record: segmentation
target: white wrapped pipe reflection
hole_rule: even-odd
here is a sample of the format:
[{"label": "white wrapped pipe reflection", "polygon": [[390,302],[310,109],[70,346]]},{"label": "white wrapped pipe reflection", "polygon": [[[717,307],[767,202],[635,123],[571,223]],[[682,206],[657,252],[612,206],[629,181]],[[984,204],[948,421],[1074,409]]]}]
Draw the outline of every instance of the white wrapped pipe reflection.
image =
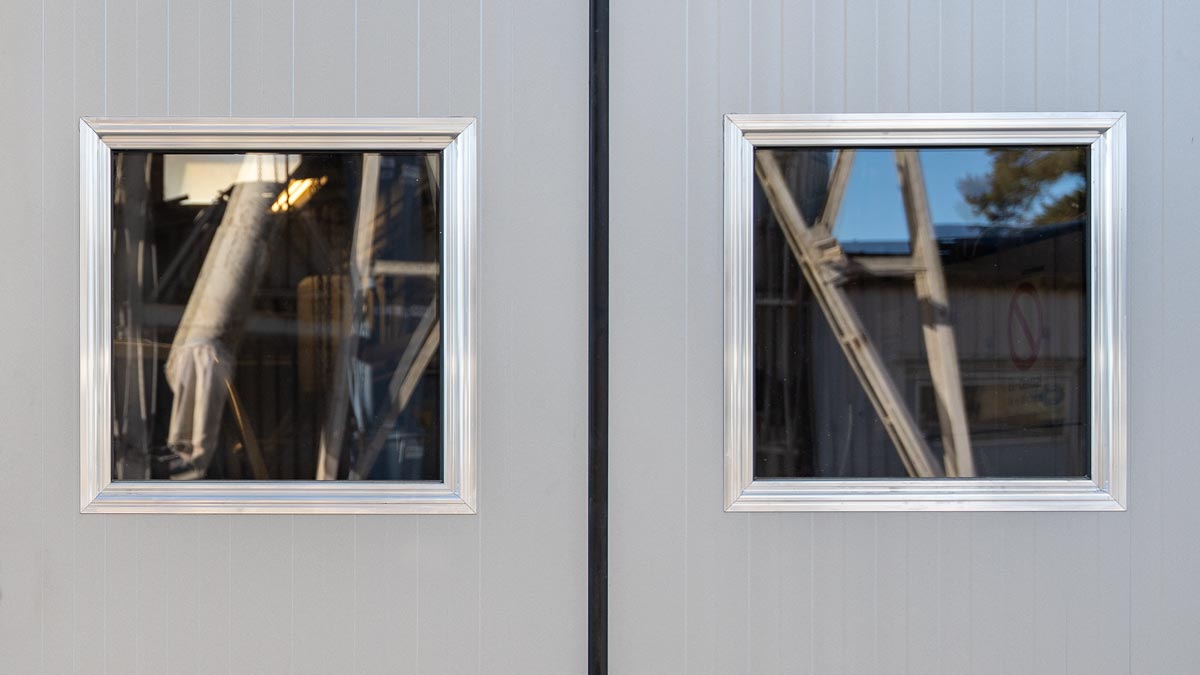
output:
[{"label": "white wrapped pipe reflection", "polygon": [[264,276],[268,257],[268,245],[281,221],[276,215],[280,198],[289,204],[291,193],[285,189],[289,164],[285,155],[246,155],[179,325],[166,364],[166,379],[174,395],[167,445],[194,468],[172,475],[176,478],[200,478],[205,474],[217,445],[221,418],[227,395],[226,383],[232,380],[236,365],[234,354],[250,313],[252,299]]}]

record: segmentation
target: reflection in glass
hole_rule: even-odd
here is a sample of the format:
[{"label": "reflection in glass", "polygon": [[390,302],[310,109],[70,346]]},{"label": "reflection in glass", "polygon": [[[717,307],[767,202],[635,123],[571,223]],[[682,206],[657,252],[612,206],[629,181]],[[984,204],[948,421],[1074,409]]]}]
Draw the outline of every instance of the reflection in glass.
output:
[{"label": "reflection in glass", "polygon": [[755,473],[759,478],[1008,477],[1083,477],[1089,474],[1088,390],[1087,148],[1044,147],[851,149],[757,149],[756,158],[754,255]]},{"label": "reflection in glass", "polygon": [[441,241],[438,190],[441,157],[436,153],[390,153],[190,154],[116,151],[114,157],[112,284],[113,479],[438,480],[442,477],[439,308]]}]

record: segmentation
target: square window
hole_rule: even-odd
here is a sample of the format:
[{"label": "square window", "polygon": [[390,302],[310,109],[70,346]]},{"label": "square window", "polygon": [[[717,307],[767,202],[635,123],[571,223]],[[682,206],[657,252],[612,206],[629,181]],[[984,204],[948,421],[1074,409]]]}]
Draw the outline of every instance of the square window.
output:
[{"label": "square window", "polygon": [[1089,115],[729,116],[726,125],[726,505],[730,510],[1041,509],[1121,509],[1124,501],[1123,115]]},{"label": "square window", "polygon": [[472,120],[93,120],[81,123],[84,269],[83,319],[84,511],[471,512],[474,498],[474,128]]}]

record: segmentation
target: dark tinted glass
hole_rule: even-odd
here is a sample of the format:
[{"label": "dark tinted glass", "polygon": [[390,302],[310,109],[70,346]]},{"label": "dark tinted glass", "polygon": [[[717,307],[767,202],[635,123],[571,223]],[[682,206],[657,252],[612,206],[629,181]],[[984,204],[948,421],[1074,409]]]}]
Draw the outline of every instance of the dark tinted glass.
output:
[{"label": "dark tinted glass", "polygon": [[439,155],[420,153],[197,154],[114,152],[112,347],[114,479],[327,479],[436,480],[441,478],[440,322],[438,315],[440,276]]},{"label": "dark tinted glass", "polygon": [[1081,146],[917,149],[758,149],[756,159],[754,258],[755,465],[757,477],[871,478],[945,475],[955,477],[1081,477],[1089,475],[1088,388],[1088,151]]}]

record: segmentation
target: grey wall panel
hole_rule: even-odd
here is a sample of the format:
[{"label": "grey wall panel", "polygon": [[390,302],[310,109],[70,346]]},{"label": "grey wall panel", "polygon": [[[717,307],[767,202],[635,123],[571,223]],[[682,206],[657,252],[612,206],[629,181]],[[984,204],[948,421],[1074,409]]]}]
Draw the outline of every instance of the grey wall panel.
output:
[{"label": "grey wall panel", "polygon": [[[233,7],[231,3],[220,0],[196,0],[198,14],[195,28],[199,36],[198,41],[199,52],[196,64],[197,69],[199,114],[206,116],[224,116],[233,114],[232,103],[234,75],[233,64]],[[290,6],[286,15],[276,15],[276,20],[291,20]],[[288,96],[291,91],[289,78]]]},{"label": "grey wall panel", "polygon": [[168,104],[167,113],[178,115],[198,115],[199,104],[200,33],[198,29],[199,13],[199,0],[172,0],[167,3],[168,23],[166,62]]},{"label": "grey wall panel", "polygon": [[779,24],[780,40],[780,69],[781,109],[810,110],[815,103],[814,98],[816,62],[816,45],[813,39],[812,25],[815,21],[815,7],[818,0],[796,0],[781,3]]},{"label": "grey wall panel", "polygon": [[[44,3],[3,3],[0,12],[0,125],[5,159],[0,168],[7,194],[0,252],[0,302],[11,330],[0,332],[0,350],[6,355],[0,409],[0,672],[31,673],[561,673],[582,669],[586,648],[586,233],[587,7],[582,3],[472,1],[387,3],[370,0],[171,0],[160,2],[48,0]],[[471,115],[480,118],[481,178],[481,514],[471,517],[134,516],[78,514],[78,367],[77,120],[82,115],[340,116]]]},{"label": "grey wall panel", "polygon": [[[138,626],[138,595],[140,588],[137,551],[138,547],[137,528],[139,518],[112,519],[105,523],[105,536],[102,562],[103,590],[102,620],[107,627]],[[139,649],[139,630],[107,630],[104,639],[104,670],[114,672],[136,672]]]},{"label": "grey wall panel", "polygon": [[941,558],[938,547],[941,530],[941,521],[936,517],[915,518],[902,515],[907,521],[907,611],[901,616],[897,616],[892,619],[904,622],[906,651],[904,661],[906,673],[937,673],[941,662],[940,645],[940,608]]},{"label": "grey wall panel", "polygon": [[[481,382],[486,379],[482,427],[488,434],[481,455],[481,509],[477,539],[480,596],[476,608],[481,638],[477,657],[481,673],[582,672],[586,661],[586,451],[587,364],[587,93],[585,50],[588,32],[587,4],[540,0],[536,2],[482,3],[482,16],[467,10],[475,6],[459,1],[450,3],[450,33],[465,46],[451,57],[449,105],[461,106],[474,91],[483,91],[474,113],[481,117],[481,143],[495,144],[483,161],[482,213],[480,241],[487,251],[480,273],[485,314],[481,320]],[[471,50],[464,45],[480,30],[496,37]],[[473,69],[478,59],[483,77],[457,76]]]},{"label": "grey wall panel", "polygon": [[1185,476],[1200,467],[1200,459],[1195,451],[1194,427],[1187,423],[1195,378],[1200,374],[1200,364],[1194,356],[1194,335],[1200,314],[1188,290],[1200,282],[1197,267],[1188,260],[1194,247],[1194,195],[1190,192],[1200,176],[1200,151],[1193,128],[1200,97],[1196,89],[1196,74],[1200,68],[1200,53],[1187,28],[1200,22],[1200,9],[1191,3],[1173,1],[1164,3],[1162,50],[1164,60],[1162,189],[1163,225],[1163,284],[1161,296],[1165,311],[1162,337],[1168,377],[1163,378],[1163,404],[1160,421],[1165,427],[1161,460],[1162,576],[1162,629],[1165,642],[1163,670],[1196,669],[1196,650],[1177,650],[1170,647],[1186,644],[1200,623],[1200,595],[1190,578],[1200,564],[1200,514],[1191,501]]},{"label": "grey wall panel", "polygon": [[[296,526],[292,517],[277,518],[250,516],[229,519],[229,544],[225,580],[228,595],[227,638],[227,659],[232,669],[259,672],[282,672],[294,670],[298,664],[296,647],[306,648],[299,637],[293,641],[293,633],[311,641],[313,637],[303,614],[298,621],[293,596],[296,580],[296,569],[306,563],[297,560],[317,551],[308,548],[304,528]],[[202,571],[199,579],[207,580],[202,591],[220,592],[222,579],[219,572],[207,578]],[[334,639],[341,637],[342,625],[331,622],[330,631]],[[294,538],[301,538],[298,548]],[[320,553],[335,555],[340,552]]]},{"label": "grey wall panel", "polygon": [[478,672],[479,663],[480,621],[479,615],[480,583],[479,526],[467,519],[452,517],[442,518],[420,517],[418,542],[421,547],[417,581],[420,594],[416,605],[418,636],[413,673],[440,672],[457,674]]},{"label": "grey wall panel", "polygon": [[[703,367],[720,353],[691,348],[691,336],[719,332],[722,321],[719,283],[714,285],[710,270],[721,268],[720,232],[696,226],[710,212],[722,208],[720,176],[684,174],[686,197],[678,247],[685,263],[683,281],[684,295],[681,344],[683,400],[682,421],[685,427],[682,448],[688,471],[685,488],[688,530],[707,532],[707,537],[686,537],[687,600],[692,611],[688,621],[686,666],[698,674],[746,671],[751,634],[746,624],[728,625],[727,616],[745,614],[748,603],[746,582],[751,561],[748,555],[725,556],[723,541],[748,541],[748,519],[726,518],[720,508],[707,508],[708,487],[722,483],[722,468],[704,460],[708,439],[722,436],[721,416],[706,414],[710,391],[719,391],[722,382],[719,372]],[[720,146],[703,142],[720,132],[721,110],[749,106],[752,96],[750,30],[752,14],[744,4],[717,2],[716,25],[709,24],[708,39],[716,39],[714,53],[703,56],[689,47],[704,43],[705,37],[689,30],[687,58],[690,77],[686,80],[685,137],[688,164],[720,164]],[[720,77],[710,78],[703,64],[710,59],[716,60]]]},{"label": "grey wall panel", "polygon": [[[1190,641],[1198,626],[1200,590],[1192,577],[1200,561],[1200,523],[1188,490],[1200,460],[1191,450],[1190,389],[1197,363],[1187,344],[1197,322],[1190,300],[1200,282],[1191,255],[1197,243],[1189,202],[1200,154],[1190,140],[1199,49],[1190,35],[1200,16],[1185,2],[885,0],[692,2],[656,7],[621,0],[613,4],[613,108],[612,635],[613,673],[781,672],[820,673],[1194,673],[1200,666]],[[1114,514],[721,514],[720,431],[698,433],[721,415],[719,301],[721,204],[718,118],[725,112],[1113,110],[1129,111],[1131,510]]]},{"label": "grey wall panel", "polygon": [[[293,98],[295,71],[293,57],[312,59],[312,54],[304,49],[298,49],[293,37],[292,0],[251,0],[231,4],[229,24],[223,27],[228,31],[229,59],[236,65],[226,75],[231,101],[232,114],[248,116],[290,116],[295,106]],[[342,96],[346,90],[345,75],[345,55],[337,54],[326,71],[322,62],[316,72],[300,69],[300,78],[309,82],[338,68],[337,93]],[[341,30],[342,40],[332,39],[327,44],[335,45],[344,42],[347,25],[345,17],[338,17],[341,21],[331,22],[331,31]],[[198,67],[209,68],[208,49],[201,49]],[[298,5],[296,19],[305,20],[310,13],[304,5]],[[310,29],[308,23],[297,26],[297,30]]]},{"label": "grey wall panel", "polygon": [[420,596],[419,562],[420,558],[419,523],[413,519],[359,518],[355,526],[355,597],[354,664],[361,674],[384,674],[417,672],[419,614],[413,608],[417,607]]},{"label": "grey wall panel", "polygon": [[[0,17],[0,41],[6,43],[5,52],[22,54],[25,58],[0,57],[0,80],[10,92],[0,102],[0,119],[13,120],[13,155],[25,161],[8,163],[0,171],[0,179],[16,194],[40,195],[43,168],[40,144],[40,32],[29,28],[40,25],[40,10],[36,7],[6,7]],[[0,669],[8,664],[35,663],[40,658],[39,627],[32,619],[40,614],[40,557],[35,552],[42,548],[39,517],[0,520],[0,538],[7,546],[30,553],[5,556],[0,571],[0,607],[11,607],[0,619],[0,635],[5,635],[6,649],[0,651]],[[38,501],[40,489],[35,479],[41,463],[36,458],[37,438],[33,429],[20,429],[22,420],[38,418],[38,399],[12,386],[0,393],[0,428],[14,431],[6,434],[0,462],[0,508],[7,512],[17,512]],[[41,309],[20,299],[38,294],[40,272],[37,262],[41,242],[35,228],[42,223],[41,204],[35,199],[21,199],[4,218],[23,230],[9,238],[10,251],[20,257],[0,273],[0,288],[6,289],[0,301],[0,308],[17,325],[32,325],[39,317]],[[4,367],[6,380],[31,384],[39,378],[36,359],[28,358],[39,351],[36,341],[7,332],[0,340],[0,346],[10,354],[23,354],[27,358],[10,360]]]},{"label": "grey wall panel", "polygon": [[[38,644],[41,652],[40,665],[46,672],[71,673],[74,661],[75,565],[77,509],[70,507],[78,488],[76,482],[66,478],[78,468],[78,459],[68,452],[58,453],[40,451],[39,458],[37,517],[23,510],[22,518],[37,521],[42,537],[39,547],[42,553],[41,590]],[[73,6],[61,3],[45,7],[44,19],[42,129],[64,129],[73,124],[76,101],[76,50]],[[41,359],[40,374],[44,381],[69,382],[79,377],[75,358],[47,358],[77,352],[77,319],[63,312],[41,312],[42,330],[38,338]],[[39,288],[43,289],[42,303],[74,301],[75,293],[67,288],[68,300],[55,292],[62,272],[56,270],[72,269],[77,263],[76,235],[69,227],[43,227],[41,233]],[[24,445],[1,445],[0,456],[19,449],[68,447],[76,443],[78,427],[73,415],[64,420],[58,412],[44,405],[34,417],[41,437],[26,436]],[[42,135],[41,157],[44,176],[74,175],[77,171],[76,139],[69,134]],[[75,199],[47,199],[40,190],[44,223],[72,222],[76,209]],[[0,580],[0,593],[6,593],[10,585]],[[0,218],[8,232],[10,219]],[[11,560],[8,554],[0,554],[0,559]],[[32,623],[27,616],[16,619]],[[6,629],[0,629],[0,635],[9,635]]]},{"label": "grey wall panel", "polygon": [[[488,8],[477,0],[448,0],[448,42],[450,49],[446,57],[447,76],[450,83],[449,106],[450,111],[472,111],[468,113],[480,118],[484,97],[482,86],[488,64],[482,60],[483,43],[480,39],[484,26],[493,27],[485,22],[484,14]],[[561,77],[547,78],[548,91],[558,92],[560,87],[569,90],[580,64],[568,60],[555,65],[566,70]],[[580,30],[562,27],[553,34],[555,40],[568,39]],[[542,28],[535,23],[527,28],[532,32],[537,32],[538,41],[543,41]],[[541,11],[534,5],[523,10],[526,15],[537,15]],[[577,20],[579,16],[572,14],[570,19],[560,18],[555,21]],[[528,100],[523,104],[534,105],[536,101]],[[497,40],[489,40],[489,46],[494,42],[504,44]],[[488,81],[496,76],[488,72]],[[555,41],[561,47],[567,46]],[[581,100],[574,105],[582,105]]]},{"label": "grey wall panel", "polygon": [[909,602],[909,586],[910,562],[907,557],[908,541],[908,518],[902,514],[879,514],[876,523],[876,537],[874,562],[876,573],[876,595],[872,619],[876,637],[876,663],[885,668],[905,662],[910,634],[908,623],[905,619]]},{"label": "grey wall panel", "polygon": [[[938,69],[940,84],[937,106],[940,111],[963,111],[972,109],[974,98],[973,70],[975,66],[972,54],[977,29],[991,35],[1002,30],[1000,25],[976,24],[974,20],[975,6],[966,0],[953,0],[939,3],[940,14],[937,35],[939,47]],[[910,100],[910,106],[916,111],[933,105],[933,100]],[[993,87],[999,86],[999,82],[989,85]]]},{"label": "grey wall panel", "polygon": [[136,45],[137,61],[136,69],[138,86],[137,95],[137,103],[139,114],[146,115],[166,115],[169,96],[168,76],[169,54],[168,50],[170,29],[168,18],[169,3],[163,2],[138,6]]},{"label": "grey wall panel", "polygon": [[[687,424],[684,418],[684,309],[687,291],[683,265],[683,223],[687,193],[687,115],[685,109],[690,29],[695,24],[711,53],[716,53],[717,4],[676,1],[647,6],[636,3],[612,3],[610,56],[612,104],[611,110],[610,295],[610,355],[610,396],[610,500],[610,568],[609,664],[613,673],[681,673],[686,659],[691,612],[686,591],[692,572],[687,560],[688,506]],[[713,82],[718,64],[714,57],[704,68]]]},{"label": "grey wall panel", "polygon": [[419,113],[425,115],[448,114],[451,88],[449,60],[451,55],[450,3],[431,3],[421,2],[418,8],[417,18],[420,32],[418,61],[419,81]]},{"label": "grey wall panel", "polygon": [[[354,0],[297,0],[293,5],[292,38],[293,58],[292,65],[294,114],[298,116],[314,116],[349,117],[354,115],[357,59],[355,5]],[[269,18],[263,23],[272,23]]]},{"label": "grey wall panel", "polygon": [[[877,22],[878,16],[875,0],[843,0],[843,17],[844,63],[845,73],[860,73],[866,76],[844,77],[844,98],[846,107],[857,109],[877,109],[880,78],[880,49],[882,32]],[[900,27],[884,27],[892,30]]]},{"label": "grey wall panel", "polygon": [[[356,579],[357,517],[320,516],[312,519],[296,519],[298,533],[288,542],[294,547],[299,544],[300,554],[292,556],[291,614],[292,672],[313,674],[328,673],[344,668],[357,669],[357,652],[354,648],[357,622],[356,603],[358,588]],[[275,603],[266,603],[272,609],[280,606]]]},{"label": "grey wall panel", "polygon": [[357,49],[357,97],[358,114],[364,116],[391,115],[416,115],[420,44],[419,39],[418,0],[405,0],[398,2],[387,0],[360,0],[357,5],[358,36]]},{"label": "grey wall panel", "polygon": [[1130,455],[1130,512],[1121,520],[1101,519],[1102,536],[1128,540],[1129,557],[1101,556],[1106,581],[1127,574],[1130,582],[1116,586],[1118,591],[1105,606],[1114,616],[1104,618],[1102,640],[1124,648],[1113,655],[1130,663],[1130,672],[1165,672],[1166,654],[1172,639],[1161,610],[1165,594],[1162,570],[1164,510],[1161,487],[1165,468],[1162,451],[1166,444],[1181,442],[1166,425],[1163,378],[1177,366],[1160,346],[1168,309],[1160,300],[1168,277],[1161,268],[1165,249],[1164,154],[1165,143],[1163,102],[1165,93],[1164,28],[1168,16],[1163,6],[1144,2],[1140,6],[1105,1],[1101,7],[1104,18],[1100,39],[1112,49],[1102,53],[1100,68],[1105,85],[1100,92],[1102,106],[1127,109],[1137,124],[1130,124],[1128,150],[1130,231],[1139,234],[1140,245],[1129,248],[1129,269],[1159,271],[1151,274],[1131,273],[1130,296],[1148,299],[1130,308],[1130,345],[1147,345],[1131,351],[1129,364],[1132,442],[1130,446],[1148,448]]}]

